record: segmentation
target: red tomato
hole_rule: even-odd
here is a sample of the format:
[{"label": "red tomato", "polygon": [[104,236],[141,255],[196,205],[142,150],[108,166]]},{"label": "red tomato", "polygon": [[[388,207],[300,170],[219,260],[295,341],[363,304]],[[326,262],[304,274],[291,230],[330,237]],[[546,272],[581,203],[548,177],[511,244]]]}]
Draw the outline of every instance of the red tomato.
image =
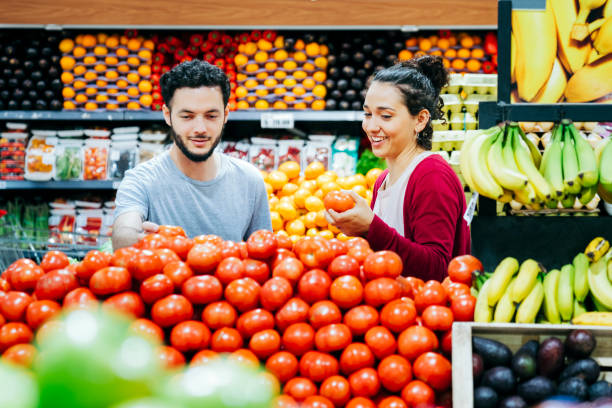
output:
[{"label": "red tomato", "polygon": [[153,233],[147,235],[138,242],[135,246],[142,250],[153,250],[161,248],[168,248],[168,237],[157,233]]},{"label": "red tomato", "polygon": [[240,315],[236,323],[236,327],[244,339],[245,338],[249,338],[260,331],[274,328],[275,324],[274,316],[267,310],[259,308],[260,309],[254,309]]},{"label": "red tomato", "polygon": [[355,202],[352,197],[347,193],[342,191],[334,190],[326,194],[323,200],[324,205],[327,210],[333,210],[339,213],[349,210],[355,206]]},{"label": "red tomato", "polygon": [[282,338],[282,342],[284,349],[297,356],[300,356],[314,348],[314,343],[315,331],[308,323],[296,323],[289,326],[284,332]]},{"label": "red tomato", "polygon": [[401,276],[396,278],[401,288],[402,296],[407,297],[414,300],[417,292],[424,286],[424,282],[420,279],[415,277],[410,277],[412,276],[406,277]]},{"label": "red tomato", "polygon": [[443,306],[435,305],[431,305],[426,308],[422,314],[422,318],[425,326],[433,330],[442,331],[446,331],[451,329],[453,321],[453,314],[450,308]]},{"label": "red tomato", "polygon": [[234,257],[229,257],[222,260],[219,264],[215,272],[215,275],[220,282],[224,285],[226,285],[235,280],[242,278],[245,274],[245,267],[243,262],[241,259]]},{"label": "red tomato", "polygon": [[186,236],[185,232],[183,228],[179,226],[169,225],[160,225],[157,231],[157,234],[162,235],[168,237],[181,236],[185,237]]},{"label": "red tomato", "polygon": [[243,278],[230,282],[225,289],[224,295],[226,300],[229,302],[241,312],[245,312],[256,308],[259,304],[260,294],[261,288],[257,282],[250,278]]},{"label": "red tomato", "polygon": [[302,408],[334,408],[333,403],[329,399],[319,395],[315,395],[306,398],[301,405]]},{"label": "red tomato", "polygon": [[395,333],[399,333],[414,324],[417,315],[414,303],[409,299],[395,299],[384,306],[381,312],[380,319],[381,317],[381,324]]},{"label": "red tomato", "polygon": [[439,341],[433,331],[426,327],[415,325],[408,328],[401,333],[398,338],[398,353],[412,362],[419,356],[424,353],[437,349],[439,345]]},{"label": "red tomato", "polygon": [[448,297],[451,302],[456,297],[466,295],[471,295],[471,288],[466,285],[462,283],[454,282],[449,279],[450,283],[448,285],[445,289],[448,295]]},{"label": "red tomato", "polygon": [[366,258],[371,254],[373,254],[373,252],[369,247],[361,246],[355,246],[348,249],[347,255],[350,256],[356,260],[357,260],[360,265],[362,265]]},{"label": "red tomato", "polygon": [[70,264],[68,257],[64,253],[60,251],[48,251],[44,256],[40,263],[40,267],[46,272],[57,269],[62,269],[66,267]]},{"label": "red tomato", "polygon": [[330,288],[330,297],[340,308],[347,309],[356,306],[361,303],[364,291],[363,286],[358,278],[349,275],[345,275],[335,279]]},{"label": "red tomato", "polygon": [[249,343],[250,350],[260,359],[264,359],[279,351],[281,344],[281,338],[277,331],[271,329],[267,329],[258,332],[253,335]]},{"label": "red tomato", "polygon": [[330,264],[328,268],[328,273],[332,279],[337,278],[344,275],[351,275],[359,278],[360,270],[360,266],[358,261],[351,257],[347,255],[340,255],[333,260]]},{"label": "red tomato", "polygon": [[215,277],[211,275],[201,275],[199,276],[193,276],[185,281],[182,286],[182,294],[193,304],[206,304],[220,300],[223,295],[223,288],[221,282]]},{"label": "red tomato", "polygon": [[212,234],[209,234],[205,235],[199,235],[193,238],[195,244],[211,244],[217,246],[221,246],[223,241],[224,240],[220,237],[216,235]]},{"label": "red tomato", "polygon": [[435,394],[432,388],[425,383],[419,380],[413,380],[404,387],[401,393],[402,398],[410,408],[424,406],[422,407],[434,406],[435,398]]},{"label": "red tomato", "polygon": [[21,258],[11,264],[2,274],[2,276],[14,290],[27,291],[32,291],[34,288],[39,278],[44,275],[44,270],[31,260],[26,258]]},{"label": "red tomato", "polygon": [[0,278],[0,291],[8,292],[11,288],[10,285],[6,279],[2,278]]},{"label": "red tomato", "polygon": [[423,312],[427,306],[434,305],[440,305],[445,306],[447,299],[447,295],[445,290],[441,283],[437,281],[431,280],[424,285],[422,289],[417,292],[415,296],[415,304],[419,313]]},{"label": "red tomato", "polygon": [[400,257],[395,252],[385,250],[372,253],[366,257],[363,263],[365,276],[366,280],[370,280],[383,277],[396,279],[396,277],[400,276],[403,270],[403,263]]},{"label": "red tomato", "polygon": [[168,243],[167,247],[177,254],[181,260],[185,261],[190,250],[194,244],[194,240],[179,235],[169,238],[168,239]]},{"label": "red tomato", "polygon": [[233,257],[241,259],[245,258],[244,253],[243,255],[240,244],[229,240],[225,241],[221,244],[221,251],[223,259]]},{"label": "red tomato", "polygon": [[365,302],[375,307],[383,305],[401,296],[401,289],[399,283],[394,279],[382,277],[384,278],[377,278],[370,281],[365,285],[364,294]]},{"label": "red tomato", "polygon": [[333,302],[324,300],[317,302],[311,306],[308,315],[310,323],[314,329],[318,329],[329,324],[338,323],[342,322],[342,315],[337,305]]},{"label": "red tomato", "polygon": [[289,326],[294,323],[307,322],[309,314],[310,306],[300,298],[290,298],[281,309],[279,309],[275,316],[276,327],[282,332]]},{"label": "red tomato", "polygon": [[62,300],[66,295],[66,294],[75,289],[79,286],[76,276],[72,273],[64,269],[50,271],[44,275],[38,280],[34,294],[39,299]]},{"label": "red tomato", "polygon": [[224,327],[214,332],[211,338],[210,342],[210,346],[212,350],[219,353],[226,352],[231,352],[235,351],[239,349],[243,346],[243,340],[239,333],[236,329],[228,327]]},{"label": "red tomato", "polygon": [[[92,250],[87,253],[76,272],[77,276],[82,282],[87,283],[93,274],[97,271],[110,265],[115,256],[96,250]],[[123,251],[119,250],[115,252],[117,257],[116,261],[119,262],[119,258],[124,252],[126,258],[137,252],[137,249],[129,249],[125,248]],[[128,264],[126,259],[125,265],[113,265],[116,266],[123,266],[127,268]]]},{"label": "red tomato", "polygon": [[265,365],[266,370],[267,370],[276,376],[280,382],[284,383],[296,376],[298,369],[298,360],[294,355],[286,351],[279,351],[269,357]]},{"label": "red tomato", "polygon": [[352,341],[352,334],[349,327],[344,324],[340,323],[338,324],[330,324],[319,329],[317,331],[315,335],[315,344],[318,350],[325,352],[331,352],[341,350],[348,346]]},{"label": "red tomato", "polygon": [[258,369],[260,365],[260,362],[257,356],[249,349],[241,348],[231,353],[227,358],[231,360],[250,367]]},{"label": "red tomato", "polygon": [[382,386],[386,388],[388,391],[397,392],[401,390],[412,378],[412,372],[410,362],[403,357],[398,355],[391,355],[384,358],[378,365],[378,373]]},{"label": "red tomato", "polygon": [[123,292],[110,297],[103,302],[102,307],[106,310],[113,310],[127,315],[133,318],[139,318],[143,316],[145,312],[145,306],[143,301],[137,293],[133,292]]},{"label": "red tomato", "polygon": [[32,342],[33,336],[32,330],[25,324],[17,322],[9,322],[0,327],[0,352],[3,352],[7,349],[17,344],[28,343]]},{"label": "red tomato", "polygon": [[347,248],[349,249],[357,247],[360,247],[369,249],[370,247],[369,243],[365,238],[359,237],[354,237],[346,241]]},{"label": "red tomato", "polygon": [[321,385],[319,394],[330,400],[336,408],[343,407],[350,400],[350,386],[347,379],[339,375],[335,375],[325,379]]},{"label": "red tomato", "polygon": [[266,263],[258,260],[248,259],[243,260],[244,270],[244,277],[249,277],[257,281],[261,286],[269,279],[270,275],[270,269]]},{"label": "red tomato", "polygon": [[325,269],[330,264],[334,257],[334,253],[329,243],[324,238],[318,237],[304,237],[296,242],[294,251],[302,262],[306,266],[310,269],[317,268]]},{"label": "red tomato", "polygon": [[171,294],[174,292],[174,283],[169,277],[163,274],[156,274],[144,280],[140,286],[140,294],[144,302],[148,304],[151,304],[158,300]]},{"label": "red tomato", "polygon": [[418,357],[414,362],[413,367],[415,377],[423,381],[429,385],[435,390],[441,391],[446,389],[451,386],[452,374],[451,364],[443,355],[433,352],[426,352]]},{"label": "red tomato", "polygon": [[346,244],[342,241],[336,238],[333,238],[328,240],[328,242],[334,254],[334,258],[339,256],[344,255],[348,252],[348,248]]},{"label": "red tomato", "polygon": [[202,320],[209,328],[214,330],[226,327],[233,327],[237,317],[236,311],[231,304],[225,301],[219,301],[217,302],[213,302],[206,306],[202,313]]},{"label": "red tomato", "polygon": [[390,396],[381,400],[378,405],[378,408],[408,408],[408,407],[404,401],[400,397],[394,396]]},{"label": "red tomato", "polygon": [[155,351],[158,359],[162,366],[167,369],[172,369],[182,367],[185,363],[185,357],[179,351],[172,347],[168,346],[158,346]]},{"label": "red tomato", "polygon": [[373,368],[363,368],[351,374],[348,379],[352,395],[356,396],[373,397],[377,394],[380,389],[380,382],[377,371]]},{"label": "red tomato", "polygon": [[37,354],[37,349],[33,345],[29,344],[17,344],[8,348],[2,355],[2,360],[14,364],[29,368],[32,364]]},{"label": "red tomato", "polygon": [[308,351],[300,358],[300,375],[308,378],[317,383],[322,381],[326,378],[338,374],[338,362],[336,358],[329,354],[316,351]]},{"label": "red tomato", "polygon": [[89,308],[97,304],[97,299],[93,293],[87,288],[81,288],[77,288],[71,291],[64,297],[63,304],[63,308],[67,309],[70,308]]},{"label": "red tomato", "polygon": [[293,289],[291,283],[285,278],[276,276],[265,282],[260,291],[260,298],[263,308],[270,311],[274,311],[282,307],[293,295]]},{"label": "red tomato", "polygon": [[137,334],[141,336],[145,337],[157,343],[162,343],[164,339],[164,333],[162,329],[156,324],[150,320],[145,318],[141,318],[133,321],[130,325],[128,330],[130,333]]},{"label": "red tomato", "polygon": [[440,346],[442,350],[446,355],[451,356],[452,352],[452,329],[451,329],[441,335],[440,340]]},{"label": "red tomato", "polygon": [[463,295],[453,298],[451,301],[451,308],[455,321],[473,321],[475,305],[476,305],[476,298],[471,295]]},{"label": "red tomato", "polygon": [[193,356],[192,360],[191,358],[190,366],[195,366],[207,364],[208,362],[212,361],[217,358],[218,358],[218,354],[214,351],[210,350],[201,350]]},{"label": "red tomato", "polygon": [[134,278],[140,281],[142,281],[149,277],[162,272],[164,267],[162,262],[159,258],[152,250],[144,249],[133,256],[130,261],[128,269]]},{"label": "red tomato", "polygon": [[155,302],[151,311],[152,320],[157,324],[163,328],[175,325],[183,321],[191,319],[193,315],[193,307],[189,301],[184,296],[180,295],[172,294]]},{"label": "red tomato", "polygon": [[379,324],[379,314],[377,310],[371,306],[365,305],[361,305],[353,308],[344,314],[344,322],[350,329],[353,335],[357,336],[365,334],[369,329]]},{"label": "red tomato", "polygon": [[274,255],[278,245],[276,238],[273,232],[266,230],[257,230],[246,240],[248,253],[249,257],[254,259],[265,260]]},{"label": "red tomato", "polygon": [[221,250],[219,247],[211,243],[206,243],[202,244],[195,244],[189,251],[187,257],[187,263],[196,274],[202,274],[209,273],[215,270],[221,261],[223,260]]},{"label": "red tomato", "polygon": [[272,402],[271,408],[299,408],[300,406],[294,398],[288,395],[282,394],[274,398]]},{"label": "red tomato", "polygon": [[307,397],[312,396],[317,394],[317,388],[315,384],[310,380],[306,378],[300,377],[294,377],[287,382],[284,387],[283,390],[284,393],[289,395],[299,402],[304,401]]},{"label": "red tomato", "polygon": [[[115,251],[111,258],[110,263],[109,261],[109,266],[112,266],[128,268],[130,264],[133,257],[141,251],[133,247],[127,247],[125,248],[121,248]],[[98,268],[90,272],[92,274],[102,268]],[[85,265],[85,258],[82,264]]]},{"label": "red tomato", "polygon": [[329,276],[325,271],[318,269],[313,269],[303,275],[299,281],[298,286],[298,292],[300,297],[308,303],[312,304],[318,301],[327,299],[329,294],[329,290],[332,282]]},{"label": "red tomato", "polygon": [[36,330],[43,323],[61,312],[61,307],[59,303],[51,300],[39,300],[31,303],[27,306],[26,313],[26,321],[28,325],[32,330]]},{"label": "red tomato", "polygon": [[295,254],[292,250],[283,248],[278,248],[275,253],[271,261],[271,266],[273,271],[278,265],[282,261],[287,258],[297,258]]},{"label": "red tomato", "polygon": [[370,399],[363,397],[355,397],[349,401],[345,408],[376,408],[376,405]]},{"label": "red tomato", "polygon": [[0,297],[0,312],[7,321],[24,321],[26,316],[26,308],[33,302],[33,298],[24,292],[16,291],[10,291]]},{"label": "red tomato", "polygon": [[91,290],[95,295],[104,296],[130,290],[132,285],[132,277],[126,268],[120,267],[106,267],[94,273],[91,278],[89,284]]},{"label": "red tomato", "polygon": [[293,246],[293,241],[286,235],[278,232],[281,232],[279,231],[275,234],[277,239],[278,249],[285,249],[292,250]]},{"label": "red tomato", "polygon": [[184,353],[192,351],[198,351],[207,348],[208,346],[211,335],[210,330],[202,322],[191,320],[181,322],[174,326],[170,334],[170,344],[179,351]]},{"label": "red tomato", "polygon": [[391,332],[386,327],[380,326],[376,326],[367,331],[364,338],[365,342],[379,360],[396,352],[397,346],[395,338]]},{"label": "red tomato", "polygon": [[279,262],[275,268],[273,269],[272,276],[277,277],[282,277],[286,279],[290,282],[292,286],[296,285],[302,276],[304,271],[304,266],[302,262],[296,258],[288,257]]},{"label": "red tomato", "polygon": [[160,248],[162,249],[157,249],[153,251],[157,256],[161,262],[163,267],[172,262],[177,262],[181,261],[181,259],[173,250],[166,248]]},{"label": "red tomato", "polygon": [[349,375],[363,368],[373,367],[375,362],[375,358],[370,348],[366,344],[360,343],[353,343],[346,347],[340,356],[340,367],[344,375]]},{"label": "red tomato", "polygon": [[473,277],[475,272],[483,272],[483,265],[478,259],[471,255],[463,255],[453,258],[450,262],[447,269],[449,277],[455,282],[459,282],[471,286]]}]

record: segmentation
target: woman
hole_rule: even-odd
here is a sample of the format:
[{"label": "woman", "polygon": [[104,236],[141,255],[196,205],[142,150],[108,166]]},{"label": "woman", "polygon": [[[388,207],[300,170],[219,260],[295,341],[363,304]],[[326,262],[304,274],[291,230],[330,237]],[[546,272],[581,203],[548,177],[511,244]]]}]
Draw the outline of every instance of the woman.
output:
[{"label": "woman", "polygon": [[363,198],[351,191],[351,195],[356,202],[355,207],[340,214],[332,210],[327,212],[328,221],[349,236],[365,236],[373,250],[391,250],[399,254],[404,263],[403,276],[413,276],[426,280],[433,279],[441,281],[445,278],[448,264],[453,257],[470,253],[470,234],[468,225],[463,218],[466,208],[464,192],[458,177],[442,157],[430,152],[433,132],[430,119],[442,117],[441,108],[443,104],[439,95],[441,89],[448,82],[448,74],[439,57],[422,56],[376,72],[368,89],[363,107],[365,112],[362,126],[371,143],[373,154],[386,160],[388,167],[375,182],[371,208]]}]

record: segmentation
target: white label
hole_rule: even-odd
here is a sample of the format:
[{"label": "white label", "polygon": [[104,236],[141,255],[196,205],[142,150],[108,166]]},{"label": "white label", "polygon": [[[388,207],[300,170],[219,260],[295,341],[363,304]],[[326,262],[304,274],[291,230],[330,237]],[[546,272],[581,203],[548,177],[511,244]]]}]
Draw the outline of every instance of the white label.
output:
[{"label": "white label", "polygon": [[261,113],[261,128],[282,129],[290,129],[294,128],[294,115],[291,113]]},{"label": "white label", "polygon": [[463,219],[468,223],[466,224],[471,225],[479,195],[478,192],[473,192],[465,213],[463,217]]},{"label": "white label", "polygon": [[0,189],[6,189],[7,187],[7,182],[5,181],[0,181]]},{"label": "white label", "polygon": [[121,182],[119,181],[113,181],[112,184],[112,189],[118,189]]}]

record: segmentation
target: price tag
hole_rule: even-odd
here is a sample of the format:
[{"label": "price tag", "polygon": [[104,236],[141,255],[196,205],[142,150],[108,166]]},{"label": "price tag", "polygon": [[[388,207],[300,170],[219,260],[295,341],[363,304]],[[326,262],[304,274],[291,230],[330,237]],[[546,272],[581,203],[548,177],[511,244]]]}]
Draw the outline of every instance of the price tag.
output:
[{"label": "price tag", "polygon": [[0,190],[6,189],[7,187],[7,182],[5,181],[0,181]]},{"label": "price tag", "polygon": [[290,129],[294,128],[294,115],[291,113],[261,113],[261,127],[271,129]]},{"label": "price tag", "polygon": [[463,217],[463,219],[467,222],[468,226],[471,224],[474,214],[478,200],[479,195],[478,192],[473,192],[469,203],[468,204],[466,211]]},{"label": "price tag", "polygon": [[112,184],[112,189],[118,189],[121,182],[119,181],[113,181]]}]

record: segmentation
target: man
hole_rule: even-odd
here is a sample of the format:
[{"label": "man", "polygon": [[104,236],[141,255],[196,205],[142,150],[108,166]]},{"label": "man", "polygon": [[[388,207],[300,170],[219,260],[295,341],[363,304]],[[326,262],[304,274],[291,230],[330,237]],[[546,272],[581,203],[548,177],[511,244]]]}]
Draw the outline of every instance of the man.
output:
[{"label": "man", "polygon": [[206,62],[194,60],[180,64],[162,76],[160,82],[164,104],[162,108],[165,121],[170,127],[170,133],[174,143],[169,150],[127,172],[117,191],[115,217],[112,240],[114,249],[129,246],[135,243],[143,236],[143,232],[154,232],[160,224],[182,226],[189,237],[204,234],[216,234],[227,240],[239,241],[246,240],[250,234],[259,229],[272,229],[266,191],[262,176],[252,164],[214,151],[220,142],[229,112],[228,100],[230,93],[229,80],[222,70]]}]

